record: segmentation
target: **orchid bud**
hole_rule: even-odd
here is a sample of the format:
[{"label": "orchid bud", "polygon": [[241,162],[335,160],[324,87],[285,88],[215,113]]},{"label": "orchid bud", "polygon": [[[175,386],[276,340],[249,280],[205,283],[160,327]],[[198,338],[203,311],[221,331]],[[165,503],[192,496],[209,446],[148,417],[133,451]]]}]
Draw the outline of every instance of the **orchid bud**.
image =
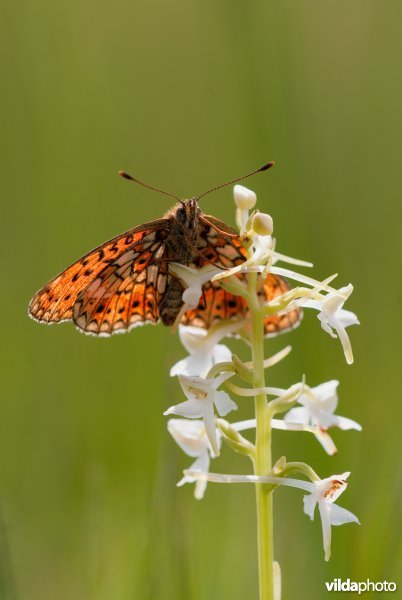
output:
[{"label": "orchid bud", "polygon": [[242,210],[250,210],[255,206],[256,202],[256,194],[251,190],[241,185],[234,185],[234,197],[235,203],[238,208]]},{"label": "orchid bud", "polygon": [[271,235],[273,232],[273,221],[272,217],[268,214],[258,212],[254,216],[252,222],[252,228],[255,233],[259,235],[264,236]]}]

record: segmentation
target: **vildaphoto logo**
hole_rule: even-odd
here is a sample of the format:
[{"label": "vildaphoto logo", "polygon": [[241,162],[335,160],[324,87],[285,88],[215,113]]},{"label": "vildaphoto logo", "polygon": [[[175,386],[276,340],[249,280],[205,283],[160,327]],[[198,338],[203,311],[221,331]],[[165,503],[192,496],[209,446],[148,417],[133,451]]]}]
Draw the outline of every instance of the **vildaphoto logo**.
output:
[{"label": "vildaphoto logo", "polygon": [[396,592],[397,586],[395,582],[382,581],[380,582],[373,582],[368,579],[365,581],[353,581],[349,578],[345,580],[336,577],[333,581],[325,583],[328,592],[348,592],[353,591],[361,594],[369,591],[382,592]]}]

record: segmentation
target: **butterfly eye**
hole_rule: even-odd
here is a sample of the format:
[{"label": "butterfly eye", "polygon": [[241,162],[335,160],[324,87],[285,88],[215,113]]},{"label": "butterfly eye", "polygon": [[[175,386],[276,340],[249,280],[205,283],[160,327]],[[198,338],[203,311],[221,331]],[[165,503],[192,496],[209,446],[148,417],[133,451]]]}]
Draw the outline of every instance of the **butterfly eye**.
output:
[{"label": "butterfly eye", "polygon": [[186,210],[182,207],[181,207],[177,209],[176,214],[177,219],[181,222],[184,223],[186,222],[187,215],[186,214]]}]

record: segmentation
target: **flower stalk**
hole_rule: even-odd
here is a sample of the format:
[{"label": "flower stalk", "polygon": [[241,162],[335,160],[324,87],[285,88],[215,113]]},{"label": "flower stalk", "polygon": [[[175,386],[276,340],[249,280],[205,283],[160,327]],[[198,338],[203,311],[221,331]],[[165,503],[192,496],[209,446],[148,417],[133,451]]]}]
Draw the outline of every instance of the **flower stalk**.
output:
[{"label": "flower stalk", "polygon": [[[265,484],[256,484],[256,491],[258,560],[260,600],[274,600],[273,545],[273,505],[272,488]],[[266,394],[260,391],[255,397],[256,434],[255,441],[254,472],[256,476],[268,476],[272,468],[271,435],[272,430],[270,410]],[[257,274],[249,273],[249,306],[251,315],[252,331],[251,341],[252,345],[252,359],[255,377],[254,388],[266,388],[264,364],[264,315],[257,294]]]}]

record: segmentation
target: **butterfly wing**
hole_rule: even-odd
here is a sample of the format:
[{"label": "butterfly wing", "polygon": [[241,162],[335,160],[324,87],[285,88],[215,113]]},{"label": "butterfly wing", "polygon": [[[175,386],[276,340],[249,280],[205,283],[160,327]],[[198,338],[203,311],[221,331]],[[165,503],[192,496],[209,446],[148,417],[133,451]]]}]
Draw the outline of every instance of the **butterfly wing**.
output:
[{"label": "butterfly wing", "polygon": [[[302,318],[303,314],[301,309],[294,309],[285,314],[266,317],[264,321],[265,337],[274,336],[292,329],[298,326]],[[260,296],[263,303],[269,302],[284,293],[288,291],[291,287],[285,279],[277,275],[269,274],[266,279],[262,288],[259,293]]]},{"label": "butterfly wing", "polygon": [[78,328],[88,333],[108,335],[115,332],[126,330],[133,326],[149,322],[155,323],[159,320],[158,307],[159,296],[164,293],[166,285],[166,264],[160,260],[163,256],[165,249],[164,243],[168,219],[161,219],[129,230],[96,248],[66,269],[35,294],[29,306],[29,315],[40,322],[51,323],[73,320]]},{"label": "butterfly wing", "polygon": [[[231,268],[244,262],[246,258],[246,252],[241,242],[237,232],[226,224],[211,216],[203,215],[200,219],[201,228],[199,250],[201,254],[194,261],[197,268],[205,266],[211,262],[217,265],[227,268]],[[197,308],[186,312],[182,319],[182,323],[208,329],[213,325],[223,320],[230,319],[241,319],[247,316],[248,309],[245,299],[223,290],[219,283],[210,281],[203,286],[203,294]],[[302,316],[301,310],[294,310],[284,315],[267,317],[264,323],[266,336],[274,335],[296,327]],[[269,273],[259,294],[263,303],[269,301],[291,289],[289,285],[283,278]]]}]

